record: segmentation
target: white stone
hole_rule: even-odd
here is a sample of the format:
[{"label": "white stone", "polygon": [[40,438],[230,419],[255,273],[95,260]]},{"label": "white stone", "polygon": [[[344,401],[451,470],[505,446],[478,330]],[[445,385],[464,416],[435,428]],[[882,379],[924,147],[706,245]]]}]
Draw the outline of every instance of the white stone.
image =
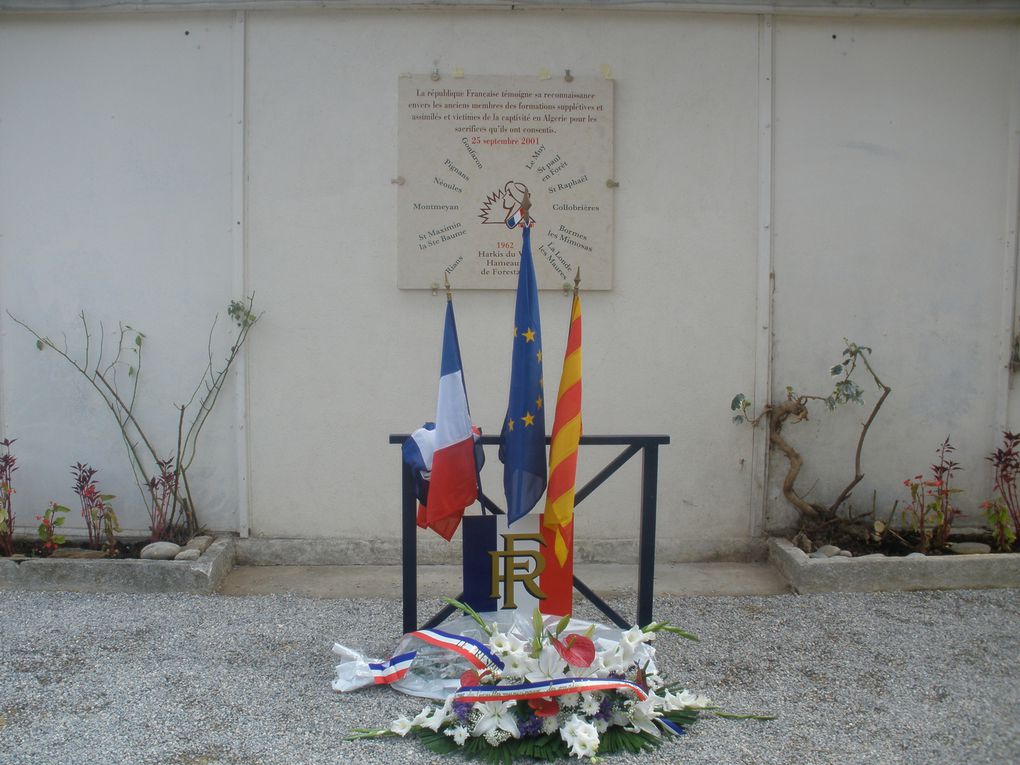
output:
[{"label": "white stone", "polygon": [[979,542],[956,542],[951,544],[949,549],[956,554],[986,554],[991,552],[991,546],[987,544]]},{"label": "white stone", "polygon": [[184,548],[188,550],[197,549],[200,553],[204,553],[213,542],[213,536],[204,535],[195,537],[188,541]]},{"label": "white stone", "polygon": [[853,557],[853,553],[848,550],[840,549],[836,554],[837,556],[844,557]]},{"label": "white stone", "polygon": [[926,558],[927,556],[922,553],[918,552],[912,552],[905,556],[907,558]]},{"label": "white stone", "polygon": [[143,548],[140,553],[140,558],[148,560],[171,560],[183,549],[181,546],[171,542],[159,541],[150,544]]},{"label": "white stone", "polygon": [[198,560],[201,554],[199,550],[195,548],[186,548],[177,554],[174,559],[178,561],[191,561]]},{"label": "white stone", "polygon": [[818,548],[818,552],[823,553],[827,557],[832,557],[836,555],[840,552],[840,548],[834,545],[828,544],[829,545],[824,545]]}]

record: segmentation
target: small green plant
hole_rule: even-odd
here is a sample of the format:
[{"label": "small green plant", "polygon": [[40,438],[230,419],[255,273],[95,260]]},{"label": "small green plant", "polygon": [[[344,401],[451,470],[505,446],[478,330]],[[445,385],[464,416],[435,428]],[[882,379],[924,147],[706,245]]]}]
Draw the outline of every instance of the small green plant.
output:
[{"label": "small green plant", "polygon": [[996,549],[1001,552],[1007,552],[1011,550],[1017,539],[1008,508],[1001,496],[995,499],[987,501],[981,504],[981,508],[985,511],[986,520],[995,540]]},{"label": "small green plant", "polygon": [[51,502],[49,506],[42,515],[35,517],[40,522],[38,533],[41,551],[46,555],[50,555],[59,547],[66,542],[65,536],[57,533],[57,528],[64,525],[70,509],[55,502]]},{"label": "small green plant", "polygon": [[[844,338],[846,344],[841,361],[829,368],[830,376],[838,379],[828,395],[800,394],[787,385],[785,400],[766,404],[758,415],[754,416],[752,402],[741,392],[730,401],[734,424],[748,423],[754,428],[764,420],[768,425],[770,447],[778,449],[788,460],[788,469],[782,488],[785,499],[800,513],[802,520],[815,523],[837,523],[837,512],[850,496],[852,491],[864,477],[861,464],[862,449],[866,435],[879,410],[891,392],[891,388],[882,382],[869,362],[872,348],[859,345]],[[881,392],[862,426],[856,448],[854,477],[831,503],[825,504],[809,503],[796,491],[795,482],[803,464],[803,458],[782,433],[784,425],[809,419],[809,405],[816,401],[831,411],[844,404],[851,403],[864,404],[864,392],[855,379],[862,366]]]},{"label": "small green plant", "polygon": [[11,452],[10,448],[16,439],[6,439],[0,440],[0,447],[3,451],[0,455],[0,549],[6,555],[11,556],[14,550],[13,545],[14,520],[13,503],[12,499],[14,492],[12,473],[17,470],[16,459]]},{"label": "small green plant", "polygon": [[940,460],[930,466],[933,478],[927,479],[922,473],[903,482],[910,489],[911,501],[903,510],[904,524],[917,535],[916,551],[927,553],[932,550],[941,550],[946,548],[954,519],[961,513],[951,502],[952,495],[963,491],[950,485],[956,471],[962,468],[948,457],[955,451],[947,437],[936,453]]}]

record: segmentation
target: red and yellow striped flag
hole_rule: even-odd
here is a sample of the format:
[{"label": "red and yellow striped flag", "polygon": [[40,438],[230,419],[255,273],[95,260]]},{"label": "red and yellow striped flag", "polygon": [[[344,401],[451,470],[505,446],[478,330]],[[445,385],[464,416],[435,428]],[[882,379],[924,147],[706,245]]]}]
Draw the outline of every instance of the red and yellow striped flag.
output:
[{"label": "red and yellow striped flag", "polygon": [[543,519],[543,535],[552,545],[556,561],[548,560],[539,585],[547,596],[542,609],[543,613],[569,613],[573,582],[573,511],[578,447],[582,429],[581,420],[582,387],[581,382],[581,305],[579,295],[575,287],[572,305],[569,330],[551,437],[548,486]]}]

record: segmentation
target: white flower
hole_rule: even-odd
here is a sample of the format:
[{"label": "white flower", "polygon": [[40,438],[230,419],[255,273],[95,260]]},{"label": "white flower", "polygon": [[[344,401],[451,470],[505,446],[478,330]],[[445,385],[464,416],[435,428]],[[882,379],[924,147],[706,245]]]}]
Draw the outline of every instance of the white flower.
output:
[{"label": "white flower", "polygon": [[510,734],[505,730],[496,728],[488,731],[483,735],[486,741],[491,747],[497,747],[510,738]]},{"label": "white flower", "polygon": [[588,667],[566,666],[565,676],[582,678],[593,677],[605,677],[608,673],[601,655],[596,654],[591,664]]},{"label": "white flower", "polygon": [[593,723],[597,730],[600,734],[605,732],[609,727],[609,722],[603,719],[597,719]]},{"label": "white flower", "polygon": [[519,738],[520,734],[513,711],[516,703],[512,701],[504,702],[479,702],[474,705],[474,710],[479,712],[478,718],[473,727],[471,734],[476,737],[483,736],[490,732],[498,729],[503,730],[515,738]]},{"label": "white flower", "polygon": [[644,643],[653,641],[655,638],[655,632],[646,632],[635,626],[623,633],[621,637],[620,644],[624,651],[632,655],[639,646]]},{"label": "white flower", "polygon": [[489,647],[498,654],[503,655],[514,653],[522,650],[525,646],[524,642],[511,634],[494,631],[489,638],[488,643]]},{"label": "white flower", "polygon": [[628,711],[629,725],[625,726],[625,730],[632,732],[644,731],[657,737],[661,737],[661,733],[655,722],[659,715],[655,708],[657,700],[662,701],[652,693],[647,699],[632,704]]},{"label": "white flower", "polygon": [[582,699],[580,707],[582,712],[588,716],[594,716],[599,712],[603,693],[597,691],[589,693],[587,692],[581,694]]},{"label": "white flower", "polygon": [[525,675],[529,681],[538,682],[548,679],[562,677],[564,673],[565,662],[559,655],[554,648],[548,646],[544,646],[537,660],[533,660],[534,664],[533,668]]},{"label": "white flower", "polygon": [[568,693],[560,696],[558,700],[561,708],[570,709],[577,707],[581,700],[579,693]]},{"label": "white flower", "polygon": [[570,749],[570,755],[580,758],[586,756],[591,757],[596,753],[599,745],[599,733],[595,726],[573,714],[560,729],[561,737]]},{"label": "white flower", "polygon": [[467,728],[461,725],[456,725],[448,728],[444,731],[445,735],[452,737],[458,746],[464,746],[464,745],[470,734]]},{"label": "white flower", "polygon": [[394,733],[402,737],[407,735],[412,729],[412,721],[405,716],[401,715],[391,723],[389,730]]},{"label": "white flower", "polygon": [[538,663],[529,656],[523,651],[516,651],[505,655],[503,659],[504,664],[503,675],[511,677],[525,677],[530,673],[536,671]]},{"label": "white flower", "polygon": [[692,692],[684,689],[680,694],[674,694],[667,691],[664,701],[664,708],[666,711],[679,710],[687,708],[702,709],[706,708],[712,704],[706,695],[697,695]]},{"label": "white flower", "polygon": [[542,731],[545,734],[551,734],[556,732],[559,728],[559,722],[557,716],[551,716],[543,718]]},{"label": "white flower", "polygon": [[452,697],[448,697],[442,707],[436,707],[428,717],[422,722],[417,724],[437,732],[444,723],[457,717],[452,711]]},{"label": "white flower", "polygon": [[411,721],[411,726],[422,726],[429,718],[432,712],[432,707],[426,706]]}]

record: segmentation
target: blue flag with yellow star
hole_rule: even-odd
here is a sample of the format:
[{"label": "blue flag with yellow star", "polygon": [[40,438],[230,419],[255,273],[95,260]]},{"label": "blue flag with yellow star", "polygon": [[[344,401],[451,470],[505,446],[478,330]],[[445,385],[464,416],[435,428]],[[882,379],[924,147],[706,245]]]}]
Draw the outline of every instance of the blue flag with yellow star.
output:
[{"label": "blue flag with yellow star", "polygon": [[513,522],[527,514],[543,496],[547,479],[541,334],[537,285],[530,245],[530,228],[524,227],[517,292],[509,401],[500,437],[499,459],[504,463],[504,486],[507,503],[508,522]]}]

